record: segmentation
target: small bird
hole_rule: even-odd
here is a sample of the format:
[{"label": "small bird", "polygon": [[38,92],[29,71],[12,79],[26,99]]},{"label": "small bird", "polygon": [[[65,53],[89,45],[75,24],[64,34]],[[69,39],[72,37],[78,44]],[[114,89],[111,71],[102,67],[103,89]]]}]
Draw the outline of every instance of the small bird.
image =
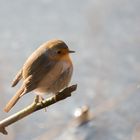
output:
[{"label": "small bird", "polygon": [[16,86],[18,82],[22,79],[23,81],[22,85],[16,93],[12,98],[7,104],[4,109],[5,112],[9,112],[11,109],[23,95],[32,91],[34,91],[37,95],[42,96],[42,95],[51,93],[55,94],[59,92],[61,90],[68,86],[69,82],[70,82],[73,70],[73,66],[69,53],[74,53],[75,51],[70,51],[68,47],[62,40],[54,39],[43,44],[36,50],[31,54],[17,74],[14,79],[12,83],[12,87]]}]

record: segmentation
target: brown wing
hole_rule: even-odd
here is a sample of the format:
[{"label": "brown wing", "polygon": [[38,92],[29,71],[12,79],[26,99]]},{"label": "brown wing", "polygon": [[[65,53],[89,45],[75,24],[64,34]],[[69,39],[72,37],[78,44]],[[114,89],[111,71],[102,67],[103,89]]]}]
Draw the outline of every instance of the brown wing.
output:
[{"label": "brown wing", "polygon": [[16,86],[18,82],[22,79],[22,68],[17,74],[12,82],[12,87]]},{"label": "brown wing", "polygon": [[36,88],[38,84],[49,71],[52,70],[53,66],[54,68],[57,63],[56,61],[49,60],[46,55],[42,55],[40,56],[34,61],[33,60],[30,64],[30,61],[25,64],[23,68],[23,77],[25,78],[24,85],[25,83],[26,93],[27,93],[35,89],[36,89]]},{"label": "brown wing", "polygon": [[[40,55],[34,58],[34,61],[31,56],[24,65],[21,73],[20,71],[18,75],[17,73],[17,78],[15,78],[15,82],[13,82],[13,85],[16,85],[21,78],[21,76],[24,80],[24,82],[20,89],[16,92],[15,96],[13,96],[13,97],[8,103],[4,109],[4,111],[8,112],[17,102],[20,98],[20,97],[29,92],[35,89],[40,81],[44,76],[47,73],[55,66],[56,62],[57,61],[49,61],[49,60],[45,54],[41,54],[43,55]],[[21,75],[22,72],[22,77]]]}]

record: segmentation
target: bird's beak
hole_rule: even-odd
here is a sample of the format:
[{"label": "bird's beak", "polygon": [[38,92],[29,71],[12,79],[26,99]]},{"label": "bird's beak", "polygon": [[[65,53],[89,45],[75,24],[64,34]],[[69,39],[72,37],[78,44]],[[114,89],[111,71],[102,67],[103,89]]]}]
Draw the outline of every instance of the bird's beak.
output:
[{"label": "bird's beak", "polygon": [[75,51],[70,50],[67,52],[71,53],[75,53]]}]

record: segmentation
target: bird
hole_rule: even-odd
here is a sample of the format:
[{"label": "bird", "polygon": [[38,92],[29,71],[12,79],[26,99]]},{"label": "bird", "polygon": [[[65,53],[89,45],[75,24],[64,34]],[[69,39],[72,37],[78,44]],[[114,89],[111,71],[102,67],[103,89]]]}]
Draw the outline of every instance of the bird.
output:
[{"label": "bird", "polygon": [[65,42],[59,39],[53,39],[44,43],[31,54],[27,59],[20,70],[19,71],[12,82],[12,87],[15,87],[21,79],[23,81],[22,84],[16,93],[6,105],[3,110],[8,113],[11,109],[17,102],[22,96],[32,91],[36,94],[42,97],[43,95],[47,95],[51,93],[55,95],[56,94],[60,91],[67,87],[68,87],[69,83],[70,83],[73,71],[73,64],[71,58],[69,54],[76,52],[69,49]]}]

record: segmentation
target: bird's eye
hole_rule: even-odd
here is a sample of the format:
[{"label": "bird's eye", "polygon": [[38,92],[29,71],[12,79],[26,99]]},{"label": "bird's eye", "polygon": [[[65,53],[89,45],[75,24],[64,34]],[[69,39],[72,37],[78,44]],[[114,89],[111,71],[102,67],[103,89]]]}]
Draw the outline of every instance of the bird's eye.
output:
[{"label": "bird's eye", "polygon": [[60,49],[58,52],[57,50],[57,54],[61,54],[61,53]]}]

